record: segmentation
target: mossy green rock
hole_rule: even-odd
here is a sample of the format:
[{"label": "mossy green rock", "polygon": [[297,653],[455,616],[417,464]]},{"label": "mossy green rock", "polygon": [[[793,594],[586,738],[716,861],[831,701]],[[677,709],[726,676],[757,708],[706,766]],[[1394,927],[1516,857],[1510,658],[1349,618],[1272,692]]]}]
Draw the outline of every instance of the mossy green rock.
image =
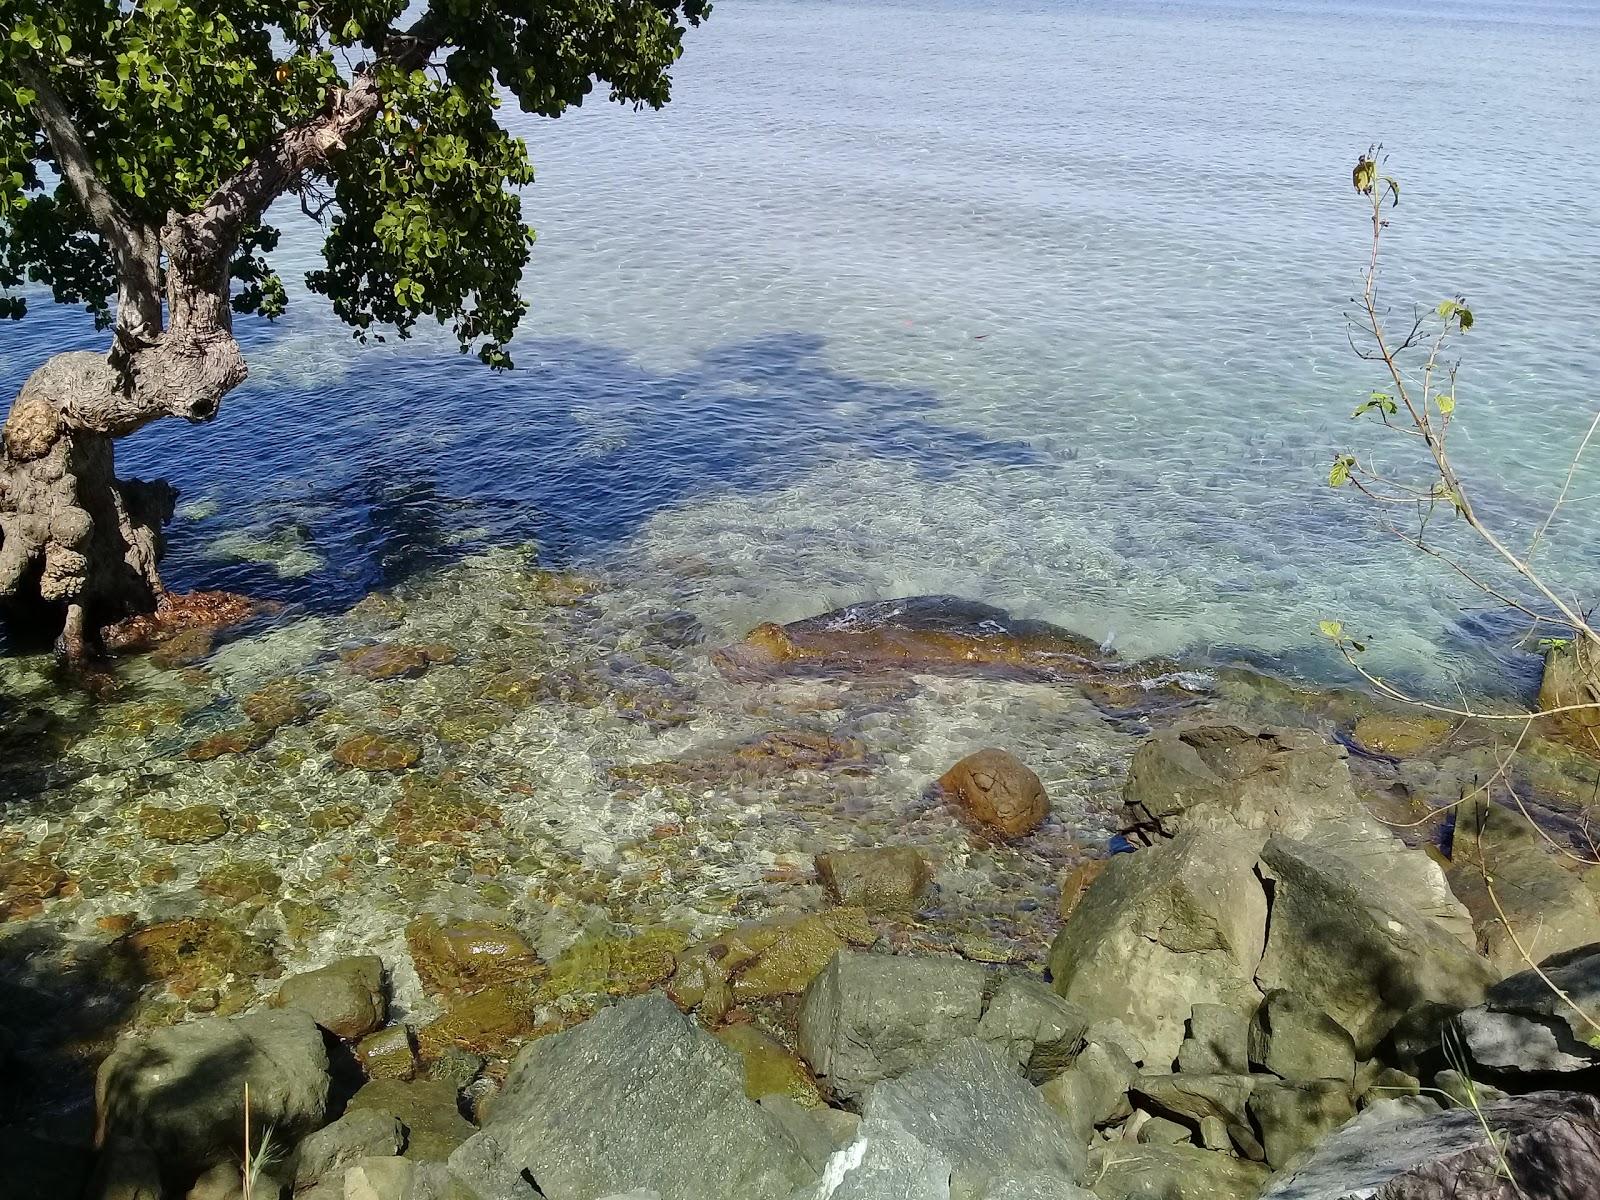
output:
[{"label": "mossy green rock", "polygon": [[457,1091],[448,1083],[429,1080],[374,1079],[358,1090],[347,1106],[346,1113],[371,1110],[394,1117],[404,1126],[407,1134],[404,1157],[426,1161],[445,1161],[452,1151],[476,1132],[475,1127],[462,1116],[457,1105]]},{"label": "mossy green rock", "polygon": [[410,1029],[403,1025],[395,1025],[377,1031],[361,1039],[355,1050],[356,1058],[369,1078],[409,1080],[415,1076],[417,1069],[417,1055]]},{"label": "mossy green rock", "polygon": [[767,1096],[783,1095],[808,1108],[821,1107],[825,1102],[814,1076],[800,1057],[752,1024],[729,1025],[714,1032],[717,1039],[737,1052],[744,1063],[746,1096],[755,1101]]},{"label": "mossy green rock", "polygon": [[539,988],[539,1000],[551,1003],[563,1011],[591,1011],[607,998],[640,994],[665,982],[676,968],[676,955],[684,949],[688,938],[680,931],[662,928],[631,937],[586,937],[573,944],[551,964],[549,976]]},{"label": "mossy green rock", "polygon": [[275,1007],[293,1008],[309,1013],[320,1027],[343,1039],[359,1038],[379,1027],[388,1014],[381,959],[373,955],[362,955],[339,960],[321,968],[291,976],[284,980],[272,1002]]},{"label": "mossy green rock", "polygon": [[282,885],[282,879],[270,865],[261,861],[243,860],[225,863],[201,875],[196,886],[203,893],[214,897],[227,905],[262,904],[274,899]]},{"label": "mossy green rock", "polygon": [[498,984],[527,980],[546,972],[536,952],[521,933],[509,925],[477,920],[443,918],[427,913],[408,924],[406,938],[414,966],[427,992],[453,994],[468,993]]},{"label": "mossy green rock", "polygon": [[225,835],[229,830],[229,824],[220,807],[210,804],[198,804],[176,809],[171,809],[150,805],[141,806],[138,817],[141,832],[151,839],[172,844],[198,844],[213,841]]}]

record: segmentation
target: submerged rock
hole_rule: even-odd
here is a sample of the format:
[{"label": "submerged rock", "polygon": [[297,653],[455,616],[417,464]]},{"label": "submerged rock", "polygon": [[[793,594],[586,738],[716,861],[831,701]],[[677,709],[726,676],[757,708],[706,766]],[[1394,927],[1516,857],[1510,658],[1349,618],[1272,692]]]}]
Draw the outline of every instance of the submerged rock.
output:
[{"label": "submerged rock", "polygon": [[455,661],[456,653],[453,648],[440,644],[415,645],[380,643],[342,652],[340,659],[352,673],[369,680],[378,681],[417,676],[436,663],[449,663]]},{"label": "submerged rock", "polygon": [[370,772],[382,772],[407,770],[421,759],[422,747],[413,740],[385,735],[375,731],[366,731],[354,735],[338,743],[331,752],[334,760],[344,765]]},{"label": "submerged rock", "polygon": [[877,847],[826,852],[815,856],[815,866],[820,880],[835,904],[860,907],[870,912],[904,912],[914,910],[932,882],[932,873],[925,858],[917,850],[903,847]]},{"label": "submerged rock", "polygon": [[242,754],[266,745],[270,732],[257,726],[242,726],[213,734],[191,745],[184,754],[192,762],[207,762],[226,755]]},{"label": "submerged rock", "polygon": [[[1600,679],[1595,666],[1596,650],[1580,637],[1565,644],[1554,644],[1547,648],[1537,707],[1542,711],[1575,706],[1600,704]],[[1587,707],[1543,718],[1544,726],[1551,735],[1592,755],[1600,755],[1600,708]]]},{"label": "submerged rock", "polygon": [[946,793],[956,798],[972,819],[1009,836],[1020,836],[1031,832],[1043,823],[1049,812],[1048,797],[1038,776],[1011,753],[997,748],[987,748],[965,757],[940,778],[939,783]]},{"label": "submerged rock", "polygon": [[518,930],[508,925],[472,919],[443,918],[425,913],[407,925],[406,939],[415,969],[426,990],[433,993],[469,993],[494,985],[529,979],[546,972],[535,950]]},{"label": "submerged rock", "polygon": [[665,1200],[790,1200],[795,1190],[815,1180],[815,1174],[777,1118],[746,1097],[740,1058],[680,1013],[664,996],[654,993],[610,1007],[582,1025],[537,1040],[521,1052],[482,1132],[451,1157],[451,1169],[488,1197],[524,1193],[530,1180],[548,1200],[584,1200],[649,1187]]},{"label": "submerged rock", "polygon": [[152,805],[141,806],[138,818],[140,827],[145,836],[157,841],[182,845],[206,843],[224,836],[229,830],[229,822],[219,806],[212,804],[198,804],[178,809],[170,809]]},{"label": "submerged rock", "polygon": [[1351,736],[1356,745],[1369,753],[1397,758],[1416,757],[1440,746],[1448,737],[1453,727],[1448,719],[1410,714],[1377,713],[1364,715],[1357,720]]}]

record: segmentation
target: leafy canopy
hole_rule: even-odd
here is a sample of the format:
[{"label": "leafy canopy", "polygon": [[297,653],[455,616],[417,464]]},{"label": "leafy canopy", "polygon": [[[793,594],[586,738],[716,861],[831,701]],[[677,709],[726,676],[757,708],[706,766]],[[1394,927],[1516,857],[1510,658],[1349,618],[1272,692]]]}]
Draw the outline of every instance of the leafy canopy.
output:
[{"label": "leafy canopy", "polygon": [[[406,334],[426,314],[452,326],[462,345],[493,365],[510,365],[504,350],[525,308],[517,287],[533,241],[516,189],[533,180],[525,145],[498,125],[497,110],[506,93],[526,112],[554,117],[585,99],[598,79],[618,102],[658,107],[666,101],[684,29],[709,13],[709,0],[437,0],[409,5],[403,0],[0,0],[0,288],[15,289],[26,280],[49,286],[57,302],[82,304],[105,325],[117,290],[116,262],[70,189],[58,181],[57,162],[23,68],[41,73],[64,102],[98,176],[134,222],[158,232],[170,213],[189,214],[277,137],[324,114],[358,67],[376,72],[383,101],[378,113],[314,178],[298,181],[304,211],[328,215],[323,267],[306,280],[364,340],[376,325]],[[271,317],[282,313],[287,296],[271,261],[279,231],[264,224],[247,231],[232,262],[234,309]],[[395,64],[387,51],[420,31],[434,51],[420,70]],[[0,293],[0,316],[24,316],[23,298]]]}]

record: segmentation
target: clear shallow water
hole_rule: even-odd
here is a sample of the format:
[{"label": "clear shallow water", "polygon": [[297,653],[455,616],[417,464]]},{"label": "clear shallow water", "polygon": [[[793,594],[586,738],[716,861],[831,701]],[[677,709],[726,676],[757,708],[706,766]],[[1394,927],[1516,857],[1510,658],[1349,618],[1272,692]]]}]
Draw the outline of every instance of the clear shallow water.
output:
[{"label": "clear shallow water", "polygon": [[[1337,677],[1314,629],[1328,615],[1381,631],[1373,650],[1386,668],[1477,683],[1498,674],[1452,580],[1414,563],[1322,484],[1333,448],[1371,444],[1345,417],[1374,379],[1348,352],[1341,318],[1363,260],[1362,214],[1346,182],[1355,153],[1383,138],[1407,196],[1391,239],[1391,298],[1467,293],[1480,321],[1466,348],[1461,447],[1490,509],[1527,524],[1553,489],[1592,407],[1600,353],[1590,331],[1600,255],[1600,14],[1579,4],[860,4],[729,2],[691,40],[669,109],[640,115],[600,104],[554,123],[519,118],[541,174],[526,207],[541,236],[525,286],[533,305],[514,374],[494,377],[431,340],[361,352],[309,296],[279,326],[246,329],[254,373],[213,428],[154,427],[125,446],[124,471],[172,477],[188,502],[167,570],[176,585],[239,587],[324,611],[462,548],[533,538],[554,558],[665,570],[688,557],[713,564],[691,606],[722,633],[866,598],[920,591],[957,592],[1072,625],[1129,651],[1276,659],[1288,672]],[[0,389],[11,390],[48,350],[97,340],[73,314],[51,312],[0,332]],[[1594,578],[1592,522],[1577,507],[1548,554],[1580,594]],[[286,214],[283,262],[291,282],[315,260],[316,231]]]}]

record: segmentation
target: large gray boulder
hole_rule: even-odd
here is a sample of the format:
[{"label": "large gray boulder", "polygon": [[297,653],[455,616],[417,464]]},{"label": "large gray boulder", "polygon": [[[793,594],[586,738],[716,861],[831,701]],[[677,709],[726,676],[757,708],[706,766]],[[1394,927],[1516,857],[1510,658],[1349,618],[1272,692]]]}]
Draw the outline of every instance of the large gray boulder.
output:
[{"label": "large gray boulder", "polygon": [[1064,1184],[1077,1184],[1085,1168],[1085,1149],[1066,1122],[994,1047],[974,1039],[962,1039],[944,1048],[924,1064],[892,1080],[881,1082],[872,1089],[863,1114],[863,1125],[880,1123],[898,1126],[950,1163],[952,1200],[976,1200],[995,1183],[1027,1175],[1052,1175]]},{"label": "large gray boulder", "polygon": [[1151,1066],[1167,1069],[1177,1056],[1194,1003],[1212,1003],[1251,1012],[1261,997],[1252,976],[1262,953],[1267,924],[1267,897],[1254,869],[1264,837],[1241,830],[1188,832],[1134,854],[1115,856],[1085,894],[1051,946],[1050,967],[1057,992],[1093,1017],[1117,1016],[1145,1046]]},{"label": "large gray boulder", "polygon": [[[1600,1066],[1600,1032],[1579,1014],[1600,1019],[1600,945],[1589,945],[1547,959],[1538,970],[1528,969],[1499,982],[1489,989],[1483,1005],[1462,1013],[1456,1020],[1476,1064],[1496,1070],[1527,1073],[1580,1071]],[[1570,1004],[1557,995],[1556,988],[1572,999]]]},{"label": "large gray boulder", "polygon": [[[1539,1092],[1506,1099],[1483,1108],[1482,1114],[1461,1109],[1377,1124],[1358,1117],[1329,1138],[1296,1170],[1275,1180],[1261,1200],[1592,1200],[1600,1191],[1600,1099],[1576,1093]],[[1512,1178],[1507,1179],[1502,1169],[1501,1153]],[[1491,1131],[1500,1144],[1498,1151],[1486,1131]]]},{"label": "large gray boulder", "polygon": [[827,1091],[840,1102],[858,1103],[872,1084],[901,1073],[927,1058],[937,1047],[976,1033],[983,1015],[988,974],[980,965],[955,959],[899,957],[846,950],[838,953],[804,991],[799,1019],[798,1050]]},{"label": "large gray boulder", "polygon": [[270,1126],[279,1142],[293,1143],[323,1124],[329,1089],[328,1060],[321,1031],[307,1013],[283,1009],[230,1018],[213,1017],[124,1036],[100,1066],[96,1083],[97,1116],[107,1144],[140,1147],[157,1157],[167,1172],[197,1174],[220,1162],[238,1159],[242,1152],[245,1112],[245,1088],[248,1083],[252,1136],[257,1138]]},{"label": "large gray boulder", "polygon": [[813,1187],[798,1194],[797,1200],[950,1200],[951,1165],[945,1158],[893,1121],[863,1120],[853,1143],[837,1152],[825,1166],[821,1180]]},{"label": "large gray boulder", "polygon": [[1116,1042],[1091,1036],[1082,1051],[1066,1069],[1040,1086],[1040,1096],[1067,1120],[1080,1144],[1086,1144],[1095,1129],[1131,1115],[1129,1091],[1139,1076],[1137,1066]]},{"label": "large gray boulder", "polygon": [[799,1050],[829,1094],[837,1101],[857,1105],[873,1083],[899,1075],[959,1038],[975,1037],[992,1045],[1038,1080],[1058,1072],[1076,1055],[1088,1026],[1087,1016],[1044,984],[1018,975],[997,975],[975,963],[944,957],[913,958],[846,950],[838,953],[804,992],[799,1021]]},{"label": "large gray boulder", "polygon": [[745,1096],[743,1067],[738,1055],[684,1016],[663,994],[651,993],[606,1009],[582,1024],[531,1043],[519,1055],[482,1131],[451,1156],[451,1169],[487,1197],[513,1193],[530,1179],[547,1200],[590,1200],[647,1186],[666,1200],[789,1200],[794,1191],[815,1181],[815,1174],[778,1118]]},{"label": "large gray boulder", "polygon": [[1428,1003],[1463,1009],[1478,1004],[1495,976],[1489,965],[1445,927],[1416,908],[1404,882],[1363,869],[1340,852],[1274,834],[1261,852],[1260,870],[1272,886],[1271,928],[1255,979],[1263,989],[1290,988],[1349,1032],[1359,1057],[1366,1058],[1408,1011]]},{"label": "large gray boulder", "polygon": [[1288,989],[1276,989],[1268,993],[1251,1022],[1249,1043],[1251,1063],[1285,1079],[1298,1080],[1339,1079],[1348,1087],[1353,1082],[1355,1069],[1355,1048],[1350,1034],[1327,1014]]}]

